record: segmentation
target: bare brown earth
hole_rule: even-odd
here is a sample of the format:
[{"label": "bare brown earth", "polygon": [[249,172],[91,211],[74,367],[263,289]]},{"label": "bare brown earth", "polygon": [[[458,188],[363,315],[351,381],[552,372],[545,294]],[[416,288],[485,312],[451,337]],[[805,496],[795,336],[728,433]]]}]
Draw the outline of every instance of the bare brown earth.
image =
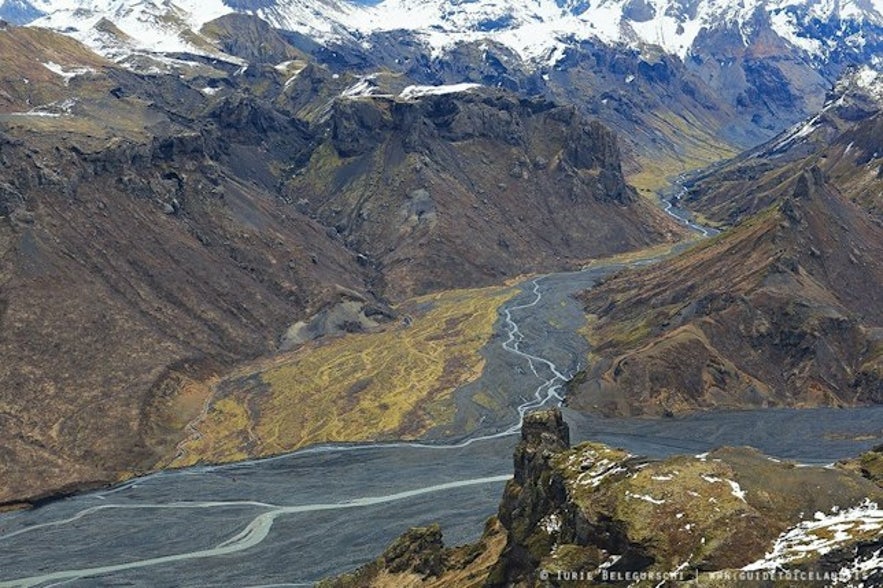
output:
[{"label": "bare brown earth", "polygon": [[842,406],[883,401],[880,328],[883,324],[883,257],[883,230],[866,212],[840,195],[817,168],[810,168],[787,180],[791,195],[727,233],[699,245],[683,255],[643,271],[626,272],[584,295],[594,349],[590,369],[574,383],[568,401],[573,408],[629,415],[665,415],[700,409],[781,406]]},{"label": "bare brown earth", "polygon": [[[69,39],[43,30],[8,27],[0,36],[0,271],[0,503],[26,501],[147,471],[191,434],[186,425],[200,416],[214,380],[244,361],[275,353],[289,327],[348,300],[360,300],[364,311],[390,320],[389,303],[418,293],[494,284],[531,269],[571,267],[586,258],[678,238],[678,230],[635,196],[622,178],[616,137],[601,126],[545,101],[521,101],[500,92],[431,100],[371,102],[337,99],[356,80],[308,63],[278,37],[262,48],[248,43],[262,37],[261,27],[230,21],[208,31],[228,48],[255,61],[239,75],[240,65],[199,59],[170,73],[137,74],[103,60]],[[285,71],[273,67],[279,57],[292,60]],[[141,56],[153,68],[169,67]],[[456,379],[461,371],[442,370]]]},{"label": "bare brown earth", "polygon": [[[0,385],[5,453],[2,498],[21,497],[84,480],[111,480],[124,470],[146,468],[177,432],[164,427],[181,416],[166,411],[178,392],[178,382],[204,377],[236,361],[273,350],[283,326],[334,298],[333,284],[360,287],[361,271],[352,254],[325,237],[324,228],[295,212],[282,210],[272,195],[219,171],[206,159],[199,136],[167,138],[172,150],[191,151],[169,160],[161,143],[70,135],[59,140],[58,130],[13,128],[3,137],[4,177],[14,188],[13,210],[0,224],[3,335],[0,341]],[[178,211],[167,215],[165,205],[177,202]],[[87,161],[93,148],[97,162]]]}]

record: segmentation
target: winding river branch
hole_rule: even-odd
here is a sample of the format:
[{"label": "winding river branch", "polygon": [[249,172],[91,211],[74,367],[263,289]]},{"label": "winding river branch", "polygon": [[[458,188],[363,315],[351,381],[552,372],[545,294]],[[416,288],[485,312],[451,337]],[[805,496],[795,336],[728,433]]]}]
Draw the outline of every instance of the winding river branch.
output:
[{"label": "winding river branch", "polygon": [[[495,350],[506,369],[493,375],[506,390],[518,383],[503,421],[461,440],[315,446],[287,455],[217,466],[204,466],[152,474],[104,491],[77,496],[30,511],[0,515],[0,586],[93,585],[97,576],[111,576],[115,582],[137,585],[304,585],[328,575],[340,573],[376,557],[384,546],[409,526],[440,522],[450,543],[473,541],[498,503],[502,486],[510,477],[512,448],[526,412],[562,401],[561,389],[586,354],[573,341],[584,341],[575,331],[583,310],[570,295],[591,286],[597,278],[625,266],[616,264],[569,273],[544,275],[523,283],[521,293],[501,308]],[[775,456],[817,461],[853,455],[877,442],[874,438],[864,442],[848,441],[849,436],[867,432],[868,423],[883,418],[883,407],[805,411],[772,410],[738,413],[716,413],[653,421],[570,415],[573,438],[598,440],[650,455],[705,451],[719,445],[753,445]],[[699,226],[669,201],[664,210],[705,237],[715,232]],[[651,258],[633,264],[653,263]],[[549,326],[560,319],[562,327]]]},{"label": "winding river branch", "polygon": [[[119,564],[67,570],[1,582],[0,587],[32,587],[51,582],[75,579],[176,562],[228,555],[255,547],[267,538],[276,518],[290,514],[348,509],[383,504],[447,490],[508,481],[510,475],[483,478],[451,482],[388,495],[362,498],[342,503],[319,504],[279,507],[257,503],[232,503],[233,506],[256,505],[273,508],[255,517],[242,531],[212,548],[184,553],[140,560]],[[210,508],[221,506],[231,506],[231,503],[218,503],[206,502],[157,505],[109,505],[88,509],[67,520],[38,526],[42,528],[53,525],[67,524],[99,511],[113,508],[138,510],[147,509]],[[35,529],[37,526],[14,533],[16,534]]]},{"label": "winding river branch", "polygon": [[[276,518],[285,515],[358,508],[394,502],[429,494],[478,485],[503,483],[512,475],[498,475],[443,483],[386,495],[360,498],[343,502],[284,506],[255,501],[220,501],[176,502],[165,504],[105,504],[84,509],[67,518],[33,525],[0,536],[0,542],[26,534],[76,523],[88,517],[112,510],[155,510],[245,507],[269,509],[255,517],[238,533],[213,547],[171,555],[141,559],[118,564],[69,569],[0,582],[0,586],[38,586],[45,583],[72,580],[185,561],[225,556],[256,547],[268,537]],[[540,285],[541,277],[529,282],[533,298],[529,302],[503,307],[501,312],[507,337],[501,344],[503,349],[526,362],[532,374],[542,382],[534,390],[534,397],[517,407],[518,421],[501,432],[471,437],[457,443],[444,444],[414,443],[399,443],[313,447],[299,453],[322,453],[383,448],[410,448],[448,450],[465,448],[473,444],[515,435],[520,431],[525,414],[553,402],[560,403],[563,399],[559,391],[568,378],[553,361],[525,351],[521,348],[525,338],[515,318],[515,313],[535,308],[543,299]],[[137,486],[139,481],[135,480],[95,496],[101,499]],[[240,465],[257,464],[270,460],[245,461]],[[205,473],[212,468],[193,468]]]}]

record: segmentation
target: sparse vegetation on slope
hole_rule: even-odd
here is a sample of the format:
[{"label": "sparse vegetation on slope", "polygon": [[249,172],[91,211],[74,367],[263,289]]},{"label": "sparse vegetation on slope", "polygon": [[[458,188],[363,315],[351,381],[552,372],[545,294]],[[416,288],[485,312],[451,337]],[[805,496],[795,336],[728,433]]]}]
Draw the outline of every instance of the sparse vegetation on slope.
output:
[{"label": "sparse vegetation on slope", "polygon": [[691,180],[687,203],[689,207],[716,221],[732,225],[771,205],[792,192],[802,170],[815,166],[823,172],[829,185],[879,219],[883,217],[883,201],[880,196],[883,185],[883,145],[880,139],[883,134],[883,114],[879,98],[867,95],[867,91],[853,86],[848,78],[841,82],[822,111],[762,145],[752,149],[724,164],[704,171]]},{"label": "sparse vegetation on slope", "polygon": [[183,466],[199,462],[222,462],[281,453],[314,443],[360,441],[396,438],[413,439],[435,426],[452,421],[455,409],[452,391],[479,376],[484,362],[478,352],[490,340],[499,307],[516,292],[509,288],[489,288],[429,295],[412,300],[396,309],[407,321],[375,333],[354,333],[313,343],[250,368],[244,368],[215,386],[215,394],[205,414],[191,424],[194,435],[180,446],[180,453],[168,465]]},{"label": "sparse vegetation on slope", "polygon": [[[624,585],[650,588],[667,578],[671,586],[710,585],[731,588],[747,585],[739,576],[743,569],[835,574],[842,569],[856,570],[841,585],[853,580],[874,587],[880,571],[870,567],[858,571],[875,557],[883,530],[882,490],[863,475],[838,469],[802,466],[773,459],[748,448],[722,448],[704,455],[672,457],[661,461],[648,460],[602,444],[586,443],[570,449],[567,427],[556,410],[528,415],[516,452],[514,478],[507,484],[496,521],[490,523],[481,542],[455,551],[478,550],[467,577],[478,587],[526,587]],[[412,586],[437,586],[454,571],[463,576],[462,560],[445,557],[436,533],[433,551],[426,547],[427,530],[414,530],[402,536],[382,558],[358,571],[322,585],[332,587],[360,586],[367,588],[393,585],[396,578]],[[410,554],[410,565],[396,565],[390,553]],[[435,553],[434,566],[417,565],[427,560],[413,555]],[[505,548],[496,547],[500,524],[505,534]],[[814,542],[826,548],[814,550],[800,549]],[[487,557],[497,558],[489,568]]]},{"label": "sparse vegetation on slope", "polygon": [[583,295],[589,315],[589,337],[593,346],[591,368],[573,384],[568,401],[573,408],[629,415],[665,415],[700,409],[778,406],[846,405],[881,401],[883,390],[879,374],[880,285],[883,281],[883,230],[858,207],[847,202],[830,187],[819,169],[805,170],[791,183],[794,192],[779,205],[759,213],[731,231],[699,244],[680,256],[650,268],[625,273]]}]

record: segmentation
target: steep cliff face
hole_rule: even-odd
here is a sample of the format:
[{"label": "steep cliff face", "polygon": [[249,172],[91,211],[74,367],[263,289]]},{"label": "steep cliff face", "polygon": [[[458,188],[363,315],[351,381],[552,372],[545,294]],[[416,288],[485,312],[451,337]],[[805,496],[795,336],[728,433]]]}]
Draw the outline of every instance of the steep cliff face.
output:
[{"label": "steep cliff face", "polygon": [[[502,586],[521,583],[534,576],[541,561],[553,546],[546,538],[535,533],[538,528],[563,524],[557,509],[567,502],[567,491],[563,479],[554,472],[553,459],[570,448],[569,429],[558,411],[528,415],[522,429],[522,439],[514,453],[514,476],[506,487],[497,517],[508,532],[507,542],[499,561],[488,579],[488,584]],[[569,511],[566,516],[574,514]]]},{"label": "steep cliff face", "polygon": [[[438,23],[407,23],[414,29],[367,30],[370,48],[364,47],[364,39],[333,35],[318,46],[310,40],[299,43],[335,70],[397,71],[423,84],[475,82],[578,105],[584,114],[597,117],[623,137],[630,172],[641,172],[640,183],[660,187],[664,177],[700,167],[762,142],[819,110],[832,83],[851,66],[873,63],[882,43],[879,16],[867,6],[839,9],[840,4],[796,3],[785,5],[709,2],[654,3],[651,2],[577,3],[574,14],[584,10],[585,21],[569,20],[568,12],[549,2],[545,8],[551,13],[526,15],[538,5],[482,6],[472,2],[444,7]],[[484,19],[457,14],[484,10],[493,14]],[[533,27],[545,20],[551,28],[539,35]],[[550,24],[564,16],[569,22]],[[568,35],[562,31],[577,25]]]},{"label": "steep cliff face", "polygon": [[351,247],[365,255],[370,265],[385,274],[387,290],[394,295],[420,293],[440,287],[481,284],[526,271],[570,267],[587,257],[608,254],[671,238],[677,230],[637,196],[624,180],[616,137],[599,124],[582,119],[574,110],[543,101],[519,100],[510,95],[484,89],[435,95],[431,93],[406,100],[374,96],[336,100],[330,115],[328,141],[319,146],[304,169],[288,180],[284,188],[292,201],[335,231]]},{"label": "steep cliff face", "polygon": [[[432,55],[399,31],[375,35],[376,42],[370,53],[356,47],[342,46],[315,52],[315,57],[336,71],[360,70],[367,74],[378,71],[398,71],[417,83],[432,85],[470,82],[575,106],[583,116],[597,118],[621,137],[625,170],[630,176],[643,171],[642,178],[655,187],[662,186],[665,177],[735,155],[738,147],[747,147],[765,139],[774,131],[745,123],[753,113],[744,116],[732,105],[725,102],[677,57],[658,53],[643,56],[641,51],[590,39],[575,43],[562,52],[557,64],[537,68],[521,59],[518,53],[495,41],[459,43],[443,55]],[[806,114],[801,110],[778,125],[802,118]],[[814,89],[820,101],[825,90]]]},{"label": "steep cliff face", "polygon": [[[633,585],[637,586],[682,585],[744,586],[746,582],[766,576],[785,580],[787,574],[816,574],[813,586],[845,585],[875,586],[879,575],[879,539],[883,526],[883,514],[878,505],[883,493],[873,481],[844,469],[800,467],[770,459],[749,448],[723,449],[698,456],[681,456],[653,462],[594,442],[568,448],[567,428],[558,411],[529,414],[515,456],[515,475],[506,488],[498,516],[507,541],[492,569],[488,570],[486,561],[472,569],[472,585],[505,586]],[[383,559],[357,573],[362,586],[393,585],[397,572]],[[442,585],[450,570],[442,565],[408,586]],[[497,535],[497,527],[492,522],[478,547]],[[394,544],[395,552],[406,552],[401,543],[415,537],[414,530]],[[410,543],[417,548],[425,542],[421,533]],[[339,580],[326,586],[352,586]]]}]

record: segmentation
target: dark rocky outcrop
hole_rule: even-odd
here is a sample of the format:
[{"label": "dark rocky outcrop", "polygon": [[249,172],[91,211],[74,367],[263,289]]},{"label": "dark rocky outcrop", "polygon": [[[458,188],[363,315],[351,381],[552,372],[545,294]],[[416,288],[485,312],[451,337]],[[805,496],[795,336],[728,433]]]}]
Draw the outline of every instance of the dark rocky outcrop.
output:
[{"label": "dark rocky outcrop", "polygon": [[487,522],[482,538],[474,544],[453,548],[443,547],[441,531],[437,525],[411,529],[393,542],[379,558],[352,573],[317,583],[317,588],[364,588],[368,586],[388,588],[430,587],[439,588],[454,586],[461,588],[478,588],[482,586],[489,567],[494,564],[505,542],[505,531],[494,518]]},{"label": "dark rocky outcrop", "polygon": [[808,200],[812,198],[818,189],[824,189],[825,183],[824,173],[816,166],[812,166],[799,175],[794,190],[793,197],[798,200]]},{"label": "dark rocky outcrop", "polygon": [[[659,462],[635,457],[623,451],[590,442],[570,449],[566,424],[557,410],[528,414],[516,452],[514,476],[505,489],[498,516],[500,524],[490,523],[481,541],[469,548],[471,557],[450,567],[448,558],[430,574],[414,572],[438,561],[437,529],[410,530],[376,562],[322,586],[436,586],[533,587],[537,586],[656,585],[664,578],[672,585],[744,586],[741,569],[749,566],[756,574],[778,572],[825,574],[824,578],[838,577],[838,572],[872,561],[879,551],[880,509],[868,502],[883,498],[882,490],[860,475],[842,469],[800,468],[768,458],[749,448],[723,448],[702,456],[675,456]],[[775,557],[767,557],[782,536],[799,537],[801,528],[812,528],[805,536],[806,541],[831,541],[829,548],[817,552],[779,548]],[[819,581],[812,586],[846,585],[849,581],[864,580],[863,586],[874,586],[876,571],[860,576],[843,576],[843,582]],[[487,548],[502,531],[506,547]],[[847,531],[833,536],[832,527]]]},{"label": "dark rocky outcrop", "polygon": [[413,528],[393,543],[386,551],[382,557],[384,565],[393,573],[399,573],[410,571],[425,576],[438,576],[442,571],[444,562],[442,556],[443,546],[441,528],[437,525],[424,528]]},{"label": "dark rocky outcrop", "polygon": [[372,101],[354,100],[342,100],[335,103],[331,119],[331,140],[334,148],[340,156],[345,158],[362,155],[381,144],[395,124],[388,112],[376,106]]},{"label": "dark rocky outcrop", "polygon": [[[572,108],[560,107],[547,101],[519,99],[505,92],[485,89],[402,100],[388,97],[341,98],[332,105],[327,123],[329,139],[314,151],[308,163],[285,184],[285,196],[338,233],[346,243],[383,271],[391,295],[425,292],[441,286],[477,285],[534,268],[566,268],[587,257],[609,254],[670,238],[677,229],[639,198],[624,179],[617,137],[599,123],[587,121]],[[463,248],[466,233],[470,247]]]},{"label": "dark rocky outcrop", "polygon": [[507,544],[488,584],[503,586],[520,582],[533,574],[543,556],[547,553],[550,546],[544,542],[537,543],[534,536],[535,530],[540,521],[554,512],[566,499],[566,491],[562,479],[552,476],[551,460],[558,454],[570,448],[569,429],[559,411],[533,413],[526,415],[523,423],[521,440],[514,453],[514,478],[506,486],[498,515],[499,520],[509,532]]}]

